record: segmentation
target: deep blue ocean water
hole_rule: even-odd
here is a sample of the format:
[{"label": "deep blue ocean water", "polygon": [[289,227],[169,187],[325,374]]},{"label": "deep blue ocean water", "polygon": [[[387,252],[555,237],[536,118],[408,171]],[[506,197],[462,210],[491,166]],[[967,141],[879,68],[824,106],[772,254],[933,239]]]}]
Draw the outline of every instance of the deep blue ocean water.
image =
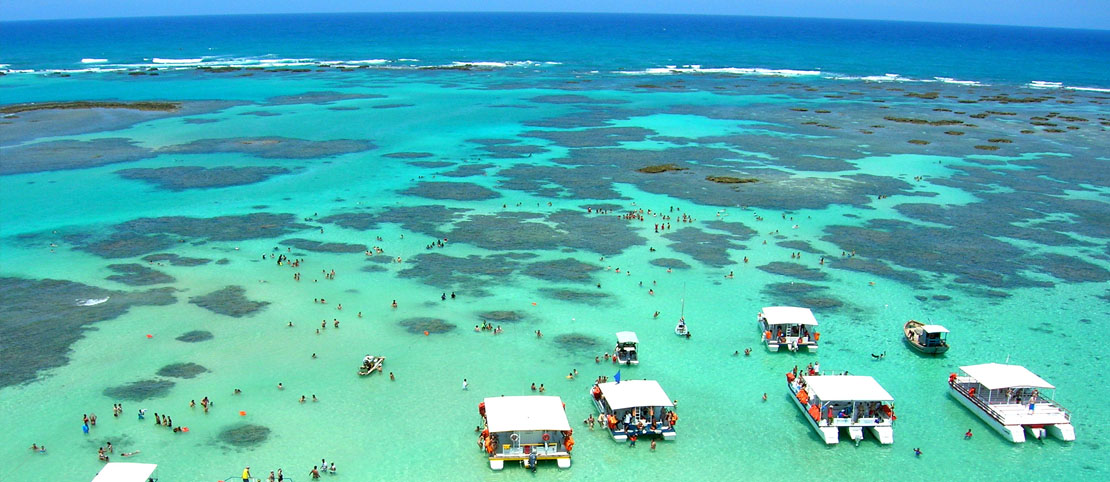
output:
[{"label": "deep blue ocean water", "polygon": [[108,64],[149,64],[152,59],[203,59],[210,62],[267,59],[306,59],[334,61],[416,59],[407,65],[444,65],[453,62],[560,62],[559,68],[580,71],[638,70],[694,64],[707,68],[752,68],[807,71],[819,70],[827,75],[861,77],[894,74],[913,79],[947,78],[991,83],[1022,84],[1039,81],[1084,87],[1110,87],[1110,31],[854,20],[755,17],[596,14],[422,13],[338,14],[141,18],[12,22],[0,24],[5,39],[0,62],[15,70],[77,69],[104,65],[80,63],[82,59],[106,59]]}]

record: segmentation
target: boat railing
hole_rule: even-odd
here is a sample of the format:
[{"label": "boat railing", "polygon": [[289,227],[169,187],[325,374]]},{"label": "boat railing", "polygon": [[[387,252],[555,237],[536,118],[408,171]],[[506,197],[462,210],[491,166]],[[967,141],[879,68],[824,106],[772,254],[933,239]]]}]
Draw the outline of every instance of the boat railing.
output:
[{"label": "boat railing", "polygon": [[1037,400],[1036,405],[1046,404],[1060,411],[1064,416],[1066,420],[1070,421],[1070,412],[1068,410],[1053,399],[1041,396],[1038,396]]},{"label": "boat railing", "polygon": [[993,418],[1001,423],[1005,424],[1003,416],[988,404],[971,394],[967,387],[962,385],[957,381],[950,381],[950,386],[955,390],[960,393]]}]

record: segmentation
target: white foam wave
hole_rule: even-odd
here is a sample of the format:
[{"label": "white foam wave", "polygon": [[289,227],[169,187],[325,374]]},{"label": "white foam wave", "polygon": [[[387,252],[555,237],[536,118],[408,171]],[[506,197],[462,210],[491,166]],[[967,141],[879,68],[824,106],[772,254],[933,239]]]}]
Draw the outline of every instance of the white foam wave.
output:
[{"label": "white foam wave", "polygon": [[1110,88],[1079,86],[1068,86],[1060,82],[1035,80],[1028,83],[1027,86],[1031,88],[1040,89],[1060,89],[1076,91],[1095,92],[1105,93],[1110,92]]},{"label": "white foam wave", "polygon": [[158,58],[156,57],[151,59],[151,62],[155,64],[168,64],[172,65],[191,64],[195,64],[203,62],[205,60],[202,58],[185,58],[181,59],[167,58]]},{"label": "white foam wave", "polygon": [[111,296],[100,299],[76,299],[76,306],[93,306],[101,304],[108,301]]},{"label": "white foam wave", "polygon": [[1044,81],[1034,80],[1028,84],[1029,87],[1034,88],[1042,88],[1040,89],[1049,88],[1062,88],[1064,84],[1060,82]]},{"label": "white foam wave", "polygon": [[980,86],[985,85],[980,82],[976,81],[964,80],[959,80],[947,77],[933,77],[938,81],[944,83],[960,85],[976,86]]},{"label": "white foam wave", "polygon": [[912,82],[917,80],[908,78],[895,73],[887,73],[882,75],[861,76],[831,75],[828,78],[835,80],[855,80],[869,82]]},{"label": "white foam wave", "polygon": [[616,71],[616,73],[630,75],[657,75],[680,74],[720,74],[743,75],[753,75],[787,77],[808,76],[820,76],[822,72],[817,70],[772,69],[764,68],[741,68],[733,67],[711,68],[704,68],[700,65],[685,65],[680,67],[676,65],[668,65],[661,68],[651,68],[634,71]]},{"label": "white foam wave", "polygon": [[561,64],[557,62],[546,62],[526,60],[522,61],[457,61],[446,64],[419,65],[419,59],[411,58],[402,58],[394,60],[378,58],[370,59],[334,60],[311,58],[283,58],[272,54],[253,57],[210,56],[198,58],[164,58],[160,57],[144,58],[141,62],[119,63],[108,63],[108,59],[83,58],[81,63],[97,66],[78,69],[10,69],[10,65],[0,63],[0,72],[7,74],[21,73],[58,74],[113,72],[131,70],[140,71],[183,71],[201,68],[261,68],[265,69],[321,67],[351,69],[423,69],[472,67],[479,68],[540,67]]},{"label": "white foam wave", "polygon": [[1083,87],[1075,86],[1064,87],[1069,90],[1082,91],[1096,92],[1105,93],[1110,93],[1110,88]]}]

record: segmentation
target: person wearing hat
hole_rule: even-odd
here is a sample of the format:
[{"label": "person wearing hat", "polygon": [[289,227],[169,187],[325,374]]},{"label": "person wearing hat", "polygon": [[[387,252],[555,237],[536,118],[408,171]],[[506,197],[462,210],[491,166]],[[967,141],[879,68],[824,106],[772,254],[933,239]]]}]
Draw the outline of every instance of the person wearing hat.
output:
[{"label": "person wearing hat", "polygon": [[250,467],[246,466],[242,473],[242,478],[243,482],[248,482],[251,476],[250,475]]}]

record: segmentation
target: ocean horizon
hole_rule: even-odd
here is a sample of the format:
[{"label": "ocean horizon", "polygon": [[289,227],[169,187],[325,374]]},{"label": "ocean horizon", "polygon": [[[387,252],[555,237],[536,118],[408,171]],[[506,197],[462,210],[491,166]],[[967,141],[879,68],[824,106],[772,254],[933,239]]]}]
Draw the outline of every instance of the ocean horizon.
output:
[{"label": "ocean horizon", "polygon": [[[369,13],[196,16],[0,22],[0,359],[0,430],[11,435],[0,448],[0,481],[91,480],[104,465],[96,450],[112,443],[111,461],[154,463],[158,480],[236,480],[248,465],[254,480],[282,468],[286,480],[307,480],[323,458],[345,480],[494,480],[523,475],[514,462],[495,472],[476,442],[483,422],[477,407],[486,397],[539,394],[561,397],[576,442],[570,469],[543,460],[533,477],[549,480],[627,478],[630,468],[679,480],[730,477],[751,481],[792,478],[932,480],[938,477],[1107,477],[1107,407],[1087,379],[1100,368],[1110,302],[1110,31],[910,22],[655,14]],[[1023,365],[1056,387],[1053,398],[1069,410],[1077,439],[1010,442],[948,394],[948,378],[961,367],[993,362]],[[894,399],[893,445],[872,436],[827,446],[792,400],[785,375],[813,363],[825,372],[872,376]],[[590,393],[595,381],[619,371],[624,380],[654,379],[677,405],[676,439],[630,446],[583,422],[597,413]],[[809,307],[819,322],[819,351],[769,352],[756,315],[769,306]],[[947,326],[952,349],[940,356],[921,355],[905,344],[902,326],[910,319]],[[621,330],[637,333],[640,365],[622,367],[606,361]],[[365,355],[386,356],[382,374],[357,375]],[[171,417],[179,431],[153,423],[154,413]],[[680,317],[692,336],[674,336]],[[752,460],[784,460],[769,469]]]}]

